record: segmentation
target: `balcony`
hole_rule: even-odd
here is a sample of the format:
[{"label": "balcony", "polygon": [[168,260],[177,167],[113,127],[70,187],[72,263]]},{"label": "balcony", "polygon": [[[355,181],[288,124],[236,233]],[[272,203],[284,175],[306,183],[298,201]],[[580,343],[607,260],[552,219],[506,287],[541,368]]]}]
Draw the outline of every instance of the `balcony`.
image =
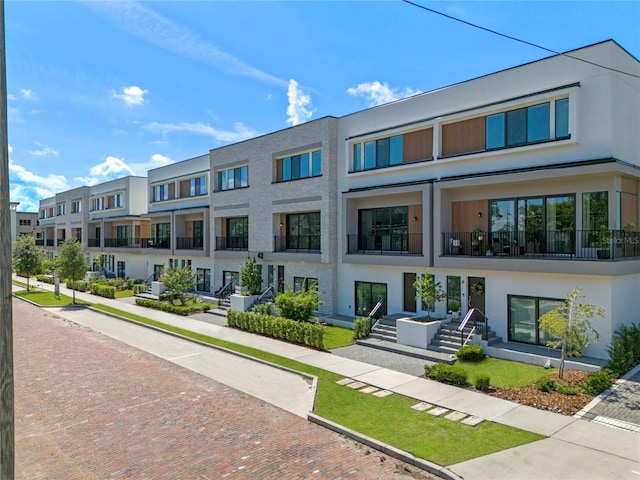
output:
[{"label": "balcony", "polygon": [[100,239],[101,238],[89,238],[88,241],[88,247],[93,248],[100,247],[101,244]]},{"label": "balcony", "polygon": [[181,250],[203,250],[203,238],[185,237],[176,237],[176,249]]},{"label": "balcony", "polygon": [[141,248],[148,248],[169,249],[171,244],[171,243],[169,238],[141,238]]},{"label": "balcony", "polygon": [[313,253],[321,253],[320,244],[320,235],[316,234],[317,235],[305,235],[283,236],[274,236],[274,252],[290,252]]},{"label": "balcony", "polygon": [[43,240],[45,239],[36,239],[35,243],[37,247],[38,246],[44,246],[45,241]]},{"label": "balcony", "polygon": [[422,255],[422,239],[423,237],[421,233],[415,233],[411,234],[394,234],[372,235],[363,235],[351,234],[347,235],[348,245],[347,253],[352,254],[394,255]]},{"label": "balcony", "polygon": [[54,240],[52,239],[48,239],[44,242],[46,242],[46,246],[49,247],[53,247],[54,245]]},{"label": "balcony", "polygon": [[442,256],[479,256],[503,258],[511,258],[515,257],[553,259],[581,259],[618,260],[640,256],[640,233],[620,230],[573,230],[569,231],[508,232],[487,233],[467,232],[442,232]]},{"label": "balcony", "polygon": [[246,251],[248,250],[248,235],[243,236],[230,236],[216,237],[216,250]]}]

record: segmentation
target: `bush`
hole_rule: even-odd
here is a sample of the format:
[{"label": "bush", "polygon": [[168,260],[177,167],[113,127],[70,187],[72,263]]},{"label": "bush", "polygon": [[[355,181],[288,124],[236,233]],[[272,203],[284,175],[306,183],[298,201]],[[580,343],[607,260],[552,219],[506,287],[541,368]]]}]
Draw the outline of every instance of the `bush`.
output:
[{"label": "bush", "polygon": [[611,385],[615,378],[615,375],[611,369],[605,369],[601,371],[592,372],[584,379],[584,392],[589,395],[595,396],[607,390]]},{"label": "bush", "polygon": [[279,316],[289,319],[299,321],[309,321],[322,302],[319,301],[319,292],[313,287],[296,292],[288,285],[284,292],[277,295],[275,300],[276,306]]},{"label": "bush", "polygon": [[66,287],[70,289],[74,289],[81,292],[86,292],[86,291],[88,287],[87,283],[81,280],[75,282],[71,280],[70,280],[66,282]]},{"label": "bush", "polygon": [[490,377],[487,375],[479,375],[475,378],[474,383],[474,387],[478,390],[483,392],[487,392],[489,390],[490,386]]},{"label": "bush", "polygon": [[273,314],[272,307],[273,303],[265,303],[261,304],[257,304],[252,307],[251,311],[254,313],[262,315],[271,315]]},{"label": "bush", "polygon": [[305,322],[300,322],[280,317],[233,310],[229,310],[227,314],[227,321],[229,326],[254,333],[256,333],[279,339],[320,349],[324,349],[323,337],[324,333],[324,329],[321,324]]},{"label": "bush", "polygon": [[486,356],[482,345],[468,345],[460,348],[456,354],[457,358],[461,361],[472,362],[479,362],[483,360]]},{"label": "bush", "polygon": [[137,298],[135,303],[140,306],[151,308],[183,316],[185,316],[189,314],[191,310],[188,306],[174,305],[170,303],[154,300],[145,299]]},{"label": "bush", "polygon": [[[469,386],[467,373],[463,368],[445,364],[435,364],[430,369],[428,374],[429,378],[437,381],[460,386]],[[425,372],[426,374],[426,367]]]},{"label": "bush", "polygon": [[104,285],[99,283],[91,283],[91,293],[95,295],[111,299],[114,299],[115,297],[116,288],[112,286],[108,285]]},{"label": "bush", "polygon": [[623,325],[615,332],[612,343],[608,348],[609,359],[606,368],[611,369],[618,377],[628,371],[634,366],[640,362],[640,325],[633,324],[629,326]]},{"label": "bush", "polygon": [[139,284],[137,284],[133,285],[133,291],[134,295],[136,294],[140,294],[146,292],[147,288],[147,285],[143,283]]},{"label": "bush", "polygon": [[576,395],[580,392],[580,388],[575,386],[566,385],[559,383],[557,384],[556,385],[556,391],[561,394],[566,395]]},{"label": "bush", "polygon": [[551,392],[556,391],[558,385],[552,378],[548,377],[544,377],[536,381],[536,387],[539,391],[544,392]]},{"label": "bush", "polygon": [[54,284],[55,282],[54,277],[51,275],[46,275],[48,276],[42,275],[37,275],[36,278],[37,281],[50,284]]},{"label": "bush", "polygon": [[372,326],[371,317],[359,317],[354,319],[353,329],[354,333],[353,338],[356,339],[365,338],[370,334]]}]

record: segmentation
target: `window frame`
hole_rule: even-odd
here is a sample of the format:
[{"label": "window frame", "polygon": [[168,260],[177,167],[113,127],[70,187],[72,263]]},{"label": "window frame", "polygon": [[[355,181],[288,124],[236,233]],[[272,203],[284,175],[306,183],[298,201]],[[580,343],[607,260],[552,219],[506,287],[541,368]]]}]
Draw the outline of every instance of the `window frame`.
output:
[{"label": "window frame", "polygon": [[217,192],[236,190],[249,187],[248,169],[248,165],[242,165],[242,166],[219,169],[216,173],[217,186],[216,191]]},{"label": "window frame", "polygon": [[281,183],[322,176],[322,149],[313,149],[301,152],[294,155],[290,155],[283,157],[276,158],[276,183]]}]

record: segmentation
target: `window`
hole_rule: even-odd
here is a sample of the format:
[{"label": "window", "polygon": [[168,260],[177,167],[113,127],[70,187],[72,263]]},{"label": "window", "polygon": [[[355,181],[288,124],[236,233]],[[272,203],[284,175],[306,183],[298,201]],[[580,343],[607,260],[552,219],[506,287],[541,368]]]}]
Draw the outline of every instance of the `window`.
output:
[{"label": "window", "polygon": [[308,152],[297,155],[282,158],[276,160],[277,172],[277,181],[282,182],[317,176],[321,176],[321,151],[317,150],[312,152]]},{"label": "window", "polygon": [[433,127],[429,127],[399,135],[353,144],[352,153],[353,157],[350,171],[354,172],[387,167],[433,159]]},{"label": "window", "polygon": [[220,249],[231,249],[246,250],[248,247],[248,217],[235,217],[226,219],[226,237]]},{"label": "window", "polygon": [[81,200],[73,200],[71,204],[71,213],[81,213],[82,211],[82,207],[81,209],[82,204]]},{"label": "window", "polygon": [[162,185],[157,185],[152,187],[152,202],[164,201],[169,200],[169,184],[164,184]]},{"label": "window", "polygon": [[248,169],[247,165],[242,167],[234,168],[218,171],[218,191],[230,190],[248,187]]},{"label": "window", "polygon": [[192,197],[206,195],[207,193],[206,179],[205,175],[200,177],[194,178],[190,180],[190,196]]},{"label": "window", "polygon": [[360,316],[369,316],[370,313],[380,300],[382,303],[380,309],[375,316],[378,318],[387,314],[387,284],[355,281],[355,315]]},{"label": "window", "polygon": [[128,239],[129,237],[129,226],[127,225],[121,225],[116,227],[116,238],[121,239]]},{"label": "window", "polygon": [[211,270],[203,268],[196,268],[196,291],[203,292],[211,292]]},{"label": "window", "polygon": [[447,276],[446,292],[447,296],[447,311],[452,311],[452,306],[457,306],[459,312],[462,303],[461,294],[461,277],[457,276]]},{"label": "window", "polygon": [[564,304],[564,300],[508,295],[508,307],[509,341],[513,341],[532,344],[542,345],[546,345],[548,341],[553,339],[539,329],[539,318],[546,313]]},{"label": "window", "polygon": [[104,201],[103,197],[98,197],[96,198],[92,198],[91,201],[90,210],[93,211],[98,211],[103,210]]},{"label": "window", "polygon": [[311,212],[313,213],[290,214],[286,215],[286,229],[287,233],[286,248],[292,250],[319,251],[321,239],[320,212]]},{"label": "window", "polygon": [[19,221],[19,225],[22,226],[31,226],[31,220],[29,219],[20,219]]},{"label": "window", "polygon": [[151,225],[151,233],[152,237],[153,245],[158,248],[170,248],[170,223],[159,223]]},{"label": "window", "polygon": [[608,191],[596,192],[583,193],[582,198],[582,228],[584,231],[584,246],[594,247],[600,239],[598,232],[601,228],[608,229]]},{"label": "window", "polygon": [[62,203],[57,205],[57,216],[62,216],[66,214],[66,204]]},{"label": "window", "polygon": [[408,250],[408,207],[403,206],[401,207],[389,207],[373,209],[367,209],[359,210],[358,215],[359,250],[371,250],[404,251]]},{"label": "window", "polygon": [[117,277],[120,278],[125,278],[126,275],[125,270],[125,262],[123,261],[117,261]]},{"label": "window", "polygon": [[122,208],[123,206],[123,195],[122,193],[118,193],[109,199],[110,207],[111,208]]},{"label": "window", "polygon": [[318,285],[318,278],[298,277],[294,277],[293,286],[294,292],[308,291],[310,287],[314,287],[317,292],[319,288]]},{"label": "window", "polygon": [[565,99],[556,100],[555,105],[555,138],[563,138],[569,136],[569,98],[563,98]]},{"label": "window", "polygon": [[486,117],[486,150],[506,147],[510,147],[548,140],[550,132],[550,103],[545,103],[491,115]]}]

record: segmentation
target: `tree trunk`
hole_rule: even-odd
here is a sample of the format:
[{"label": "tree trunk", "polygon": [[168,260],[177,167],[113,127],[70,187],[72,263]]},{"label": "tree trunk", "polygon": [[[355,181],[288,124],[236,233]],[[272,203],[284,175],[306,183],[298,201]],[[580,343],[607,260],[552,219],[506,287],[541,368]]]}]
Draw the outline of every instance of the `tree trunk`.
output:
[{"label": "tree trunk", "polygon": [[565,343],[563,340],[561,351],[561,355],[559,369],[559,379],[563,379],[564,372],[565,354],[566,350]]}]

